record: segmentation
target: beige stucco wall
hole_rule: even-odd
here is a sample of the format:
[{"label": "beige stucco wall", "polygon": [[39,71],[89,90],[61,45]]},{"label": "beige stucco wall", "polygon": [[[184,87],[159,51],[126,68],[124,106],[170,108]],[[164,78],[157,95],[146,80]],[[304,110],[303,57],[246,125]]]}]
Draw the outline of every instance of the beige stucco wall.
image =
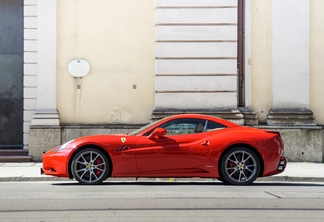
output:
[{"label": "beige stucco wall", "polygon": [[323,98],[324,94],[324,43],[323,39],[324,33],[324,25],[323,27],[324,15],[322,11],[324,7],[324,0],[311,0],[310,3],[310,57],[310,107],[314,114],[317,121],[317,124],[324,125],[324,102]]},{"label": "beige stucco wall", "polygon": [[272,0],[252,0],[251,3],[251,97],[252,107],[257,114],[259,119],[259,123],[265,123],[266,121],[268,112],[271,110],[272,106],[272,40]]},{"label": "beige stucco wall", "polygon": [[[58,16],[57,87],[57,103],[61,124],[77,124],[112,123],[111,110],[121,110],[121,123],[147,123],[154,108],[154,48],[155,2],[144,0],[95,0],[90,2],[85,0],[57,0]],[[269,112],[272,107],[272,0],[251,0],[251,105],[258,115],[259,123],[265,123]],[[324,28],[321,23],[324,19],[320,9],[324,7],[324,2],[320,0],[311,0],[310,6],[310,109],[314,112],[318,124],[324,124],[324,104],[321,97],[324,93],[324,77],[323,73],[324,49],[324,44],[321,38],[324,33]],[[81,79],[73,78],[67,71],[68,62],[78,58],[87,59],[91,66],[90,74]],[[135,84],[136,89],[132,89]]]},{"label": "beige stucco wall", "polygon": [[[58,60],[57,67],[57,103],[61,124],[81,124],[112,123],[111,110],[121,110],[121,123],[147,123],[153,110],[154,98],[154,27],[155,23],[154,12],[154,1],[140,0],[95,0],[91,1],[85,0],[57,0],[58,12],[58,35],[57,56]],[[74,78],[68,72],[67,68],[70,61],[78,58],[87,60],[91,66],[90,74],[82,78]]]}]

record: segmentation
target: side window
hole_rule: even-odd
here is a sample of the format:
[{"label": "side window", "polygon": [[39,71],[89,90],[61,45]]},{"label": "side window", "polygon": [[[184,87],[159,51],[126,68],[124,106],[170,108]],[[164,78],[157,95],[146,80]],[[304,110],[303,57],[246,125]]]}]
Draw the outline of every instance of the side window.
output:
[{"label": "side window", "polygon": [[[157,127],[160,128],[165,128],[167,132],[167,135],[174,135],[187,134],[200,133],[206,131],[204,130],[205,128],[207,123],[206,120],[200,119],[193,119],[187,118],[189,119],[178,119],[172,120]],[[149,135],[153,130],[149,132],[144,135]]]},{"label": "side window", "polygon": [[[167,135],[173,135],[190,134],[206,132],[224,128],[226,128],[227,127],[223,125],[216,122],[211,121],[202,119],[187,118],[185,119],[175,119],[161,125],[157,127],[160,128],[165,128],[167,132]],[[152,133],[154,129],[144,134],[146,135],[143,136],[147,136]]]},{"label": "side window", "polygon": [[177,119],[172,121],[171,121],[161,126],[161,127],[166,129],[167,131],[167,135],[174,135],[187,134],[200,133],[204,131],[204,127],[206,123],[206,120],[198,119]]},{"label": "side window", "polygon": [[216,122],[210,121],[208,121],[205,131],[208,131],[206,132],[219,129],[225,128],[227,127],[223,125]]},{"label": "side window", "polygon": [[165,127],[165,128],[167,131],[167,135],[171,135],[186,134],[190,134],[195,133],[196,125],[197,124],[189,123],[175,123],[170,125]]}]

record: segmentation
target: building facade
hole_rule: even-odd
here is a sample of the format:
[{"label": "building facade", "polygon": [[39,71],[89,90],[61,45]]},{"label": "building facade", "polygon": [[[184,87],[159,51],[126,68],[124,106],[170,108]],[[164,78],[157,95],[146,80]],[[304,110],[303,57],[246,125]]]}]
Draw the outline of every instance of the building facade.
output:
[{"label": "building facade", "polygon": [[[219,116],[244,125],[279,130],[285,140],[286,154],[290,160],[323,162],[323,143],[324,105],[322,101],[324,77],[323,72],[324,44],[321,38],[324,32],[321,22],[324,18],[321,12],[324,2],[320,0],[204,0],[97,0],[93,1],[79,0],[16,0],[16,8],[23,8],[23,65],[22,74],[23,105],[21,109],[23,122],[22,145],[36,161],[41,160],[41,154],[52,147],[79,136],[100,133],[126,133],[142,125],[171,114],[196,112]],[[9,1],[0,0],[1,4],[9,5]]]}]

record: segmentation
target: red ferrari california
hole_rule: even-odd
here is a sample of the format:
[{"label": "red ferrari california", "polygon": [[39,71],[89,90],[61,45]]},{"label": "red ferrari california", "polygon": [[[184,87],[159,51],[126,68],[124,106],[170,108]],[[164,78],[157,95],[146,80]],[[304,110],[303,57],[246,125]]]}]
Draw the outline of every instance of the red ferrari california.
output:
[{"label": "red ferrari california", "polygon": [[43,156],[43,162],[42,173],[59,177],[74,178],[81,184],[100,184],[109,177],[133,177],[170,178],[189,177],[216,178],[228,184],[237,185],[245,185],[250,184],[258,178],[273,175],[284,171],[287,161],[283,155],[284,151],[284,145],[279,132],[269,131],[241,126],[232,122],[216,117],[194,114],[182,114],[168,117],[141,128],[128,135],[96,135],[83,137],[72,140],[47,152]]}]

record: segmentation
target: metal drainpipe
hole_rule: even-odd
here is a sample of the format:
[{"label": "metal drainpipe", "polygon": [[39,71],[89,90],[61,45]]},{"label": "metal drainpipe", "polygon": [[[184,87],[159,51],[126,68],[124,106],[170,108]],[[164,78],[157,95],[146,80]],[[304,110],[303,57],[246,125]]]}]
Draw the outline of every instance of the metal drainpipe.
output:
[{"label": "metal drainpipe", "polygon": [[245,107],[245,93],[244,80],[245,76],[244,71],[244,27],[245,5],[245,0],[238,0],[238,37],[237,48],[238,46],[237,53],[237,67],[238,73],[237,71],[238,79],[238,107]]}]

